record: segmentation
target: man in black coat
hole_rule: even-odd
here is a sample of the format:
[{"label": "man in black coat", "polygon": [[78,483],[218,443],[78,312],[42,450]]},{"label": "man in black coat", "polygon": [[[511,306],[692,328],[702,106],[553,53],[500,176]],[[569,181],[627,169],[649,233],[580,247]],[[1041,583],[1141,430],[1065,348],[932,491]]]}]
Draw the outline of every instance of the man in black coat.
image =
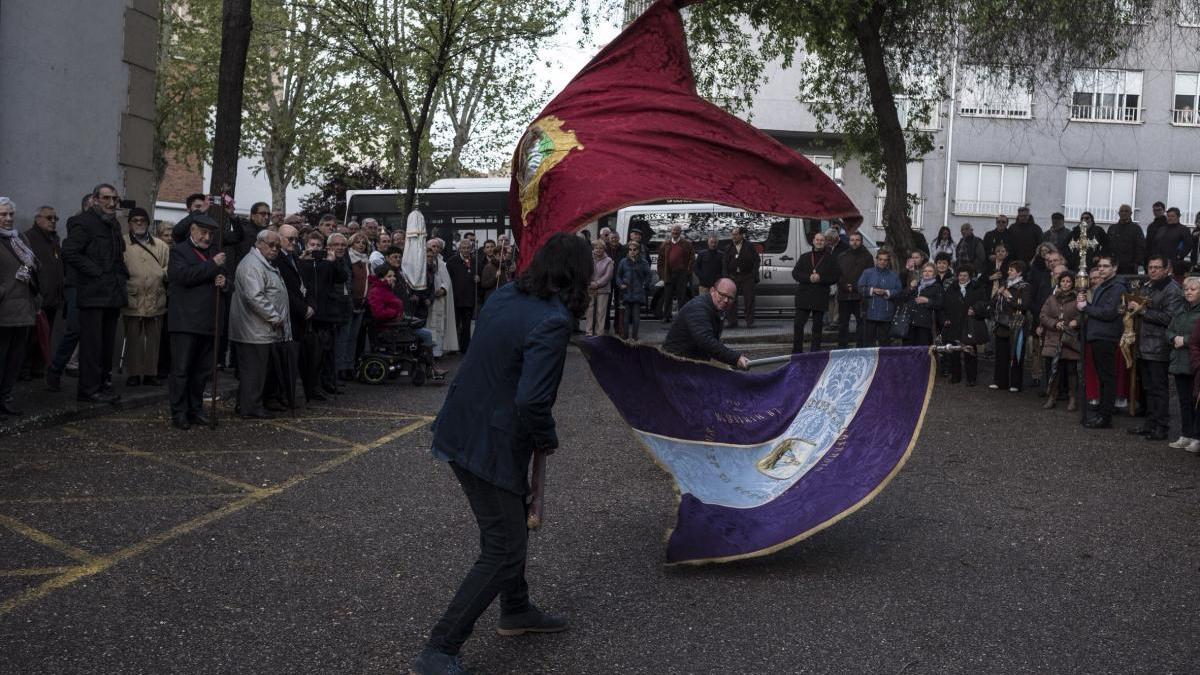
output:
[{"label": "man in black coat", "polygon": [[[54,392],[61,391],[61,377],[76,350],[79,339],[78,314],[76,303],[76,275],[72,267],[63,262],[64,281],[64,312],[65,330],[54,347],[52,356],[46,372],[46,381],[48,390]],[[92,208],[93,202],[93,195],[89,193],[82,197],[80,212],[68,218],[66,225],[68,235],[78,224],[80,217]]]},{"label": "man in black coat", "polygon": [[715,360],[743,370],[749,367],[748,359],[720,342],[722,327],[722,313],[732,310],[737,290],[731,279],[721,278],[710,290],[708,294],[699,295],[688,302],[679,310],[663,344],[663,351],[687,358],[704,361]]},{"label": "man in black coat", "polygon": [[1110,255],[1099,256],[1096,267],[1103,281],[1092,292],[1090,301],[1082,290],[1077,296],[1077,305],[1086,318],[1085,329],[1086,344],[1091,347],[1092,361],[1099,383],[1099,404],[1096,414],[1089,416],[1082,425],[1088,428],[1112,428],[1111,419],[1115,409],[1116,387],[1116,351],[1123,332],[1122,313],[1120,309],[1121,297],[1128,289],[1124,282],[1116,277],[1116,268]]},{"label": "man in black coat", "polygon": [[469,240],[465,238],[458,243],[458,252],[446,262],[447,271],[451,279],[455,308],[455,318],[460,352],[465,355],[469,347],[472,321],[476,304],[476,291],[480,278],[478,272],[475,268]]},{"label": "man in black coat", "polygon": [[[970,265],[963,265],[958,268],[956,279],[944,288],[941,333],[943,341],[948,344],[958,342],[967,347],[960,352],[953,352],[947,355],[951,383],[959,383],[965,377],[967,386],[976,386],[978,366],[976,348],[987,341],[986,328],[983,320],[988,311],[989,293],[986,284],[974,280],[975,271]],[[969,335],[975,338],[974,343],[967,340]],[[977,331],[972,334],[968,330],[973,328]]]},{"label": "man in black coat", "polygon": [[[1071,230],[1071,241],[1078,242],[1081,236],[1081,230],[1086,232],[1086,238],[1093,243],[1088,253],[1087,265],[1089,269],[1094,266],[1100,255],[1107,255],[1111,253],[1111,245],[1108,233],[1102,228],[1095,224],[1092,214],[1085,212],[1081,217],[1081,222]],[[1078,246],[1073,250],[1069,248],[1060,250],[1064,255],[1068,267],[1073,270],[1079,270],[1081,262],[1080,255],[1080,250]],[[1086,223],[1086,228],[1080,227]]]},{"label": "man in black coat", "polygon": [[1140,225],[1132,220],[1132,208],[1126,204],[1122,204],[1118,210],[1118,221],[1109,227],[1108,233],[1110,250],[1116,259],[1117,267],[1117,273],[1122,275],[1137,274],[1139,268],[1145,261],[1146,236]]},{"label": "man in black coat", "polygon": [[[995,228],[984,235],[983,240],[984,251],[989,261],[994,261],[995,257],[995,250],[998,245],[1003,244],[1009,251],[1009,259],[1012,260],[1012,251],[1009,239],[1010,234],[1008,228],[1008,217],[1000,213],[995,220]],[[977,270],[982,269],[982,267],[978,267]]]},{"label": "man in black coat", "polygon": [[836,297],[838,302],[838,348],[846,348],[849,343],[849,319],[854,316],[856,327],[855,345],[861,348],[863,344],[865,321],[862,309],[862,299],[857,283],[863,272],[874,264],[874,260],[870,253],[863,245],[863,237],[861,233],[855,232],[849,235],[849,248],[836,258],[839,274]]},{"label": "man in black coat", "polygon": [[[753,327],[756,290],[759,273],[760,257],[753,243],[745,239],[745,228],[738,226],[733,229],[731,234],[732,242],[725,250],[723,267],[725,276],[732,280],[742,295],[743,309],[747,327]],[[727,327],[737,327],[737,303],[735,298],[726,314]]]},{"label": "man in black coat", "polygon": [[94,202],[93,207],[81,215],[77,226],[71,230],[62,248],[63,259],[75,273],[80,340],[78,401],[116,403],[121,398],[113,392],[110,384],[116,329],[121,310],[127,303],[126,285],[129,275],[124,262],[125,244],[116,215],[119,199],[116,187],[102,183],[93,190]]},{"label": "man in black coat", "polygon": [[1194,241],[1189,228],[1180,222],[1181,216],[1180,209],[1171,206],[1165,213],[1165,224],[1155,230],[1153,235],[1147,237],[1147,250],[1148,258],[1152,258],[1157,255],[1165,257],[1172,262],[1172,273],[1178,276],[1186,270],[1185,256],[1189,255],[1194,245]]},{"label": "man in black coat", "polygon": [[[292,330],[292,341],[285,344],[285,350],[289,356],[289,368],[300,363],[302,353],[319,353],[319,349],[314,350],[315,336],[308,329],[309,322],[316,313],[314,298],[304,283],[298,258],[297,248],[299,233],[294,226],[286,224],[279,227],[281,246],[280,253],[274,263],[279,270],[288,292],[289,306],[289,314]],[[298,368],[304,388],[307,401],[324,401],[328,398],[320,391],[318,378],[311,369]]]},{"label": "man in black coat", "polygon": [[1146,259],[1139,261],[1143,264],[1147,263],[1149,255],[1152,253],[1151,249],[1159,231],[1167,226],[1166,207],[1164,203],[1160,201],[1156,201],[1152,206],[1153,219],[1146,229],[1146,248],[1145,253]]},{"label": "man in black coat", "polygon": [[218,328],[217,306],[218,298],[214,288],[226,293],[229,288],[225,273],[226,253],[215,250],[214,238],[219,225],[206,215],[196,214],[190,221],[190,234],[186,240],[172,247],[168,267],[168,328],[170,335],[171,368],[169,385],[172,425],[185,431],[192,424],[206,425],[210,422],[203,412],[203,392],[212,365],[214,336]]},{"label": "man in black coat", "polygon": [[326,238],[318,231],[313,231],[306,237],[305,248],[298,261],[303,281],[315,310],[308,327],[315,339],[310,338],[302,345],[301,368],[314,381],[320,379],[322,389],[331,395],[338,392],[335,379],[335,338],[337,326],[348,319],[343,313],[344,306],[345,286],[350,277],[350,267],[338,260],[335,252],[325,246]]},{"label": "man in black coat", "polygon": [[795,314],[792,353],[803,353],[804,328],[811,314],[813,321],[811,340],[811,351],[819,351],[821,347],[824,322],[824,313],[829,305],[830,289],[839,279],[839,270],[835,257],[826,245],[825,234],[818,233],[813,237],[812,249],[809,253],[800,255],[798,260],[792,271],[793,279],[798,283],[795,295]]},{"label": "man in black coat", "polygon": [[1035,223],[1028,207],[1023,206],[1018,208],[1016,221],[1008,229],[1008,237],[1010,260],[1021,260],[1028,266],[1037,254],[1037,247],[1042,242],[1044,231]]},{"label": "man in black coat", "polygon": [[1072,238],[1071,230],[1065,227],[1065,218],[1063,214],[1059,212],[1051,213],[1051,227],[1043,233],[1043,242],[1053,244],[1057,250],[1065,254],[1068,250],[1068,246]]},{"label": "man in black coat", "polygon": [[698,294],[703,295],[708,293],[710,289],[722,275],[723,261],[723,252],[718,249],[718,239],[714,234],[707,237],[706,248],[697,253],[694,269],[698,280]]}]

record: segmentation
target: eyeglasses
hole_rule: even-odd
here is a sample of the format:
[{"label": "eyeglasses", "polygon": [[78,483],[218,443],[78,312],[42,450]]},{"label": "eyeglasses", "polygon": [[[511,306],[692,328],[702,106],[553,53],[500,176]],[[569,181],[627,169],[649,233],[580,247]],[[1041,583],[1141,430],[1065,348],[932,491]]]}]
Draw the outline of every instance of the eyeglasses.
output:
[{"label": "eyeglasses", "polygon": [[39,218],[53,222],[56,222],[60,219],[56,216],[38,216],[38,218]]},{"label": "eyeglasses", "polygon": [[716,291],[718,296],[722,298],[727,301],[732,302],[735,300],[735,296],[727,294],[718,290]]},{"label": "eyeglasses", "polygon": [[267,243],[265,244],[268,248],[273,249],[278,249],[282,246],[278,243]]},{"label": "eyeglasses", "polygon": [[116,195],[100,195],[96,198],[102,201],[118,201],[120,196]]}]

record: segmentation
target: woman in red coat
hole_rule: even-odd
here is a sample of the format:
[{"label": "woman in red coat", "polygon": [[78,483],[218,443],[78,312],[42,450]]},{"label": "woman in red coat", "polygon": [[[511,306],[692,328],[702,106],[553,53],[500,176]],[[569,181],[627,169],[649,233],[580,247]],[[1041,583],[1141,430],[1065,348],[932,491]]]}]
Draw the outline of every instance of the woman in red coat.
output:
[{"label": "woman in red coat", "polygon": [[[382,329],[400,322],[404,317],[404,304],[394,291],[397,280],[396,269],[387,267],[382,278],[372,275],[368,278],[367,304],[377,328]],[[423,346],[432,349],[433,339],[431,331],[425,328],[418,328],[413,330]],[[432,374],[435,378],[443,378],[447,371],[434,368]]]}]

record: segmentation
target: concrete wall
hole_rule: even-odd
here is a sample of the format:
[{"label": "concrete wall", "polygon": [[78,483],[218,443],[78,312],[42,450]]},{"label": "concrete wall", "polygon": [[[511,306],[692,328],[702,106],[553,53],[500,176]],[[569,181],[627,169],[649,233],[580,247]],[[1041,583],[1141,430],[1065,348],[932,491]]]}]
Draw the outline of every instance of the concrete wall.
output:
[{"label": "concrete wall", "polygon": [[154,54],[157,47],[157,3],[152,0],[3,0],[0,4],[0,42],[5,52],[0,64],[0,194],[13,198],[18,204],[17,221],[19,229],[31,224],[33,210],[42,203],[52,205],[65,215],[77,212],[80,196],[99,182],[116,183],[123,196],[145,204],[149,199],[150,143],[153,137],[154,97]]}]

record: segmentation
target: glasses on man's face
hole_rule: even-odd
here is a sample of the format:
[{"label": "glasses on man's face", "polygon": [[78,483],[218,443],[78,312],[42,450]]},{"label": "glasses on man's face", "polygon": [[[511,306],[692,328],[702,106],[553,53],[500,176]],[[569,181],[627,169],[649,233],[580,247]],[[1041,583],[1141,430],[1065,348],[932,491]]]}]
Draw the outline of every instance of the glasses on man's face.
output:
[{"label": "glasses on man's face", "polygon": [[[145,224],[148,222],[146,218],[140,217],[129,218],[129,224]],[[54,219],[57,220],[57,218]]]},{"label": "glasses on man's face", "polygon": [[727,294],[718,290],[717,292],[718,296],[726,301],[732,302],[736,299],[733,295]]},{"label": "glasses on man's face", "polygon": [[118,195],[102,195],[97,196],[99,200],[109,202],[115,202],[119,199]]},{"label": "glasses on man's face", "polygon": [[265,244],[268,248],[273,249],[277,249],[281,248],[281,244],[276,242],[269,242]]},{"label": "glasses on man's face", "polygon": [[39,218],[52,222],[58,222],[59,218],[57,216],[51,215],[53,216],[38,216]]}]

